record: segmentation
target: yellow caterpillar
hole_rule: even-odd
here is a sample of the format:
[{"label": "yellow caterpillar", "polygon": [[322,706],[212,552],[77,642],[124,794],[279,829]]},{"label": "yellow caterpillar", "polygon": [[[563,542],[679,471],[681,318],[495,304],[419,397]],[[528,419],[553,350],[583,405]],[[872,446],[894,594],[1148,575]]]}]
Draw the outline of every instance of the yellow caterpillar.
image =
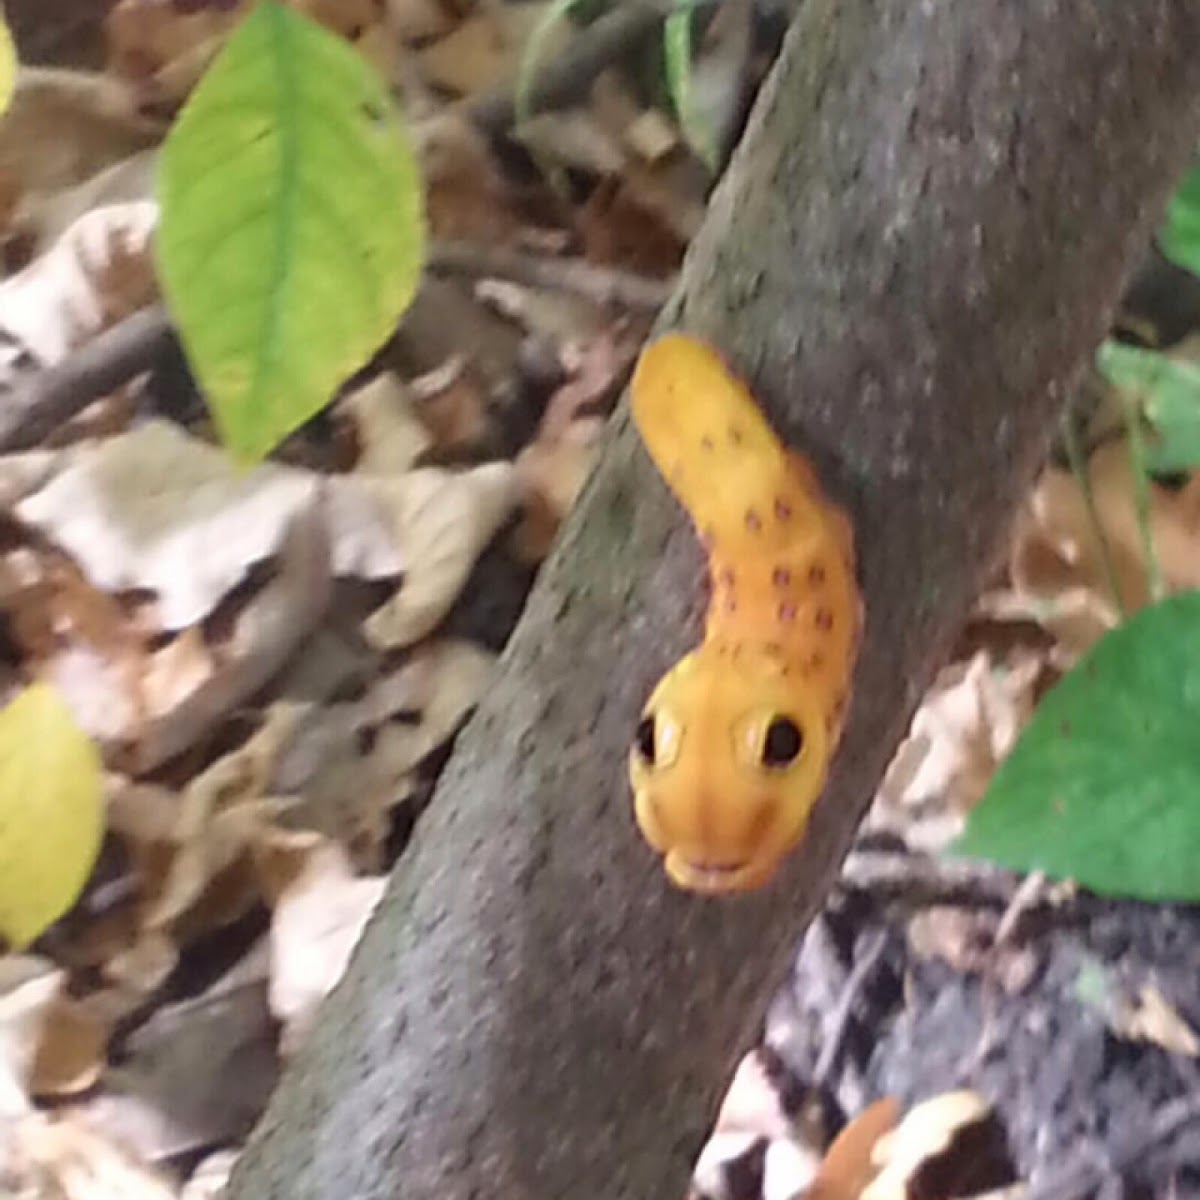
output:
[{"label": "yellow caterpillar", "polygon": [[749,890],[765,883],[802,836],[840,736],[862,625],[862,603],[855,576],[852,528],[846,515],[823,495],[809,463],[780,442],[747,389],[707,344],[674,332],[645,348],[632,381],[632,415],[649,453],[693,521],[708,556],[711,594],[703,643],[677,663],[652,691],[637,728],[629,763],[637,823],[651,846],[664,855],[668,877],[681,888],[710,893]]}]

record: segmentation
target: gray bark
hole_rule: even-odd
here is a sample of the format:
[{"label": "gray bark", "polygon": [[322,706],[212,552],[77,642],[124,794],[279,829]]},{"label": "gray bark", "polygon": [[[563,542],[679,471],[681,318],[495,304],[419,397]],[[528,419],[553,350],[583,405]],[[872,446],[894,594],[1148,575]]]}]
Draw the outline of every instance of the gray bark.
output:
[{"label": "gray bark", "polygon": [[233,1199],[669,1198],[680,1194],[723,1087],[843,853],[912,710],[964,614],[1042,457],[1065,396],[1106,328],[1127,270],[1144,246],[1200,132],[1200,8],[1191,0],[1144,0],[1139,5],[996,0],[807,0],[757,108],[665,319],[710,338],[747,374],[780,430],[815,458],[828,485],[855,513],[868,626],[847,736],[805,845],[770,889],[734,900],[698,900],[670,889],[632,823],[625,773],[626,746],[640,705],[658,674],[698,636],[702,564],[687,522],[650,466],[621,407],[601,462],[541,577],[504,659],[503,675],[468,728],[313,1041],[290,1068],[233,1180]]}]

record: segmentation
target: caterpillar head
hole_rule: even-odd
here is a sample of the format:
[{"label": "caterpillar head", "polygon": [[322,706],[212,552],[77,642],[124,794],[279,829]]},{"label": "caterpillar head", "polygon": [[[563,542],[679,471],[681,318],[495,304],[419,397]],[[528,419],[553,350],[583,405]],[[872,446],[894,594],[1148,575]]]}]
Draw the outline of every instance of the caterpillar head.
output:
[{"label": "caterpillar head", "polygon": [[763,646],[710,639],[676,665],[658,684],[643,711],[629,756],[637,823],[650,845],[665,857],[665,868],[673,883],[688,890],[715,893],[752,889],[766,882],[803,834],[812,807],[824,784],[831,747],[826,707],[819,692],[797,687],[784,662]]}]

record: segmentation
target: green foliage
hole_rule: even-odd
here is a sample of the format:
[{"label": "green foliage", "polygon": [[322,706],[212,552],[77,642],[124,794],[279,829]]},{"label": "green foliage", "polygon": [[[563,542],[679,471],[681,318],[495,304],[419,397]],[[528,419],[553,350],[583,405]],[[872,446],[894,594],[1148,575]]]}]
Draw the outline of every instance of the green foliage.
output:
[{"label": "green foliage", "polygon": [[952,853],[988,859],[1006,867],[1072,879],[1098,892],[1144,899],[1196,901],[1200,893],[1200,591],[1180,593],[1141,611],[1104,638],[1043,700],[1016,748],[994,777],[988,793],[972,813]]},{"label": "green foliage", "polygon": [[156,246],[159,275],[187,355],[228,449],[243,462],[255,462],[329,402],[336,390],[386,340],[415,293],[423,262],[425,232],[418,164],[384,84],[351,46],[293,10],[269,0],[254,7],[220,52],[182,110],[163,147],[157,185],[162,211]]},{"label": "green foliage", "polygon": [[1175,264],[1200,275],[1200,165],[1194,165],[1189,171],[1169,203],[1164,227],[1160,232],[1158,241],[1164,255]]},{"label": "green foliage", "polygon": [[664,26],[664,64],[667,87],[685,138],[696,154],[712,171],[716,169],[717,149],[710,129],[692,103],[691,80],[693,6],[690,0],[677,0],[676,10],[668,18]]},{"label": "green foliage", "polygon": [[1173,359],[1155,351],[1128,346],[1109,339],[1100,348],[1096,363],[1108,382],[1137,398],[1142,414],[1155,431],[1156,437],[1146,445],[1146,467],[1153,473],[1170,473],[1200,466],[1200,366]]},{"label": "green foliage", "polygon": [[104,824],[101,756],[91,740],[78,726],[69,708],[52,686],[38,682],[24,690],[0,712],[0,933],[14,948],[23,949],[74,903],[88,878],[99,850]]},{"label": "green foliage", "polygon": [[19,65],[16,47],[2,7],[0,10],[0,116],[8,110],[14,93]]},{"label": "green foliage", "polygon": [[523,51],[514,96],[514,121],[518,129],[531,117],[532,89],[538,67],[543,59],[546,40],[556,24],[565,19],[582,0],[552,0],[532,30]]}]

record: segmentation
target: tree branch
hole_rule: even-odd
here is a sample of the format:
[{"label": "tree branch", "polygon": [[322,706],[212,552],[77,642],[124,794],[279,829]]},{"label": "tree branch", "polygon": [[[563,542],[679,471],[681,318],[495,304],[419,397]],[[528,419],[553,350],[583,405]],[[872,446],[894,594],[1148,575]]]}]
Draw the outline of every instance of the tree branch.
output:
[{"label": "tree branch", "polygon": [[680,1195],[722,1089],[831,879],[913,708],[954,636],[1043,456],[1064,400],[1109,323],[1127,270],[1145,244],[1200,132],[1200,11],[1191,0],[1078,6],[1059,1],[915,4],[908,0],[807,0],[692,251],[669,319],[711,339],[748,375],[780,431],[814,457],[826,483],[855,513],[868,627],[846,738],[803,848],[769,889],[737,899],[705,900],[672,891],[632,823],[624,764],[635,716],[656,676],[698,635],[702,563],[691,532],[620,410],[605,454],[543,571],[495,685],[466,731],[313,1038],[291,1066],[231,1180],[230,1200],[452,1200],[462,1198],[630,1200]]}]

